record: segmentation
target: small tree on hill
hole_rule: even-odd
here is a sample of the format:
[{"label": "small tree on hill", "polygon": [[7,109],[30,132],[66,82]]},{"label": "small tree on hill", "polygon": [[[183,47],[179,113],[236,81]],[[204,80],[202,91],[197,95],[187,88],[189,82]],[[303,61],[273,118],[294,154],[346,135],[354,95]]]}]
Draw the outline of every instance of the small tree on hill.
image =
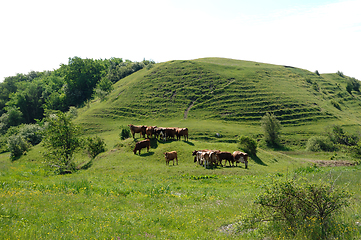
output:
[{"label": "small tree on hill", "polygon": [[47,126],[45,126],[43,143],[45,147],[48,151],[44,153],[44,157],[51,168],[55,169],[56,173],[62,174],[76,170],[75,169],[75,164],[73,160],[73,156],[75,152],[79,149],[81,141],[79,137],[79,128],[72,123],[70,115],[61,112],[55,115],[53,114],[47,117]]},{"label": "small tree on hill", "polygon": [[281,125],[279,121],[277,120],[275,115],[273,114],[266,113],[262,118],[261,120],[261,124],[264,132],[264,139],[266,143],[270,146],[278,146],[280,143],[279,137],[281,128]]}]

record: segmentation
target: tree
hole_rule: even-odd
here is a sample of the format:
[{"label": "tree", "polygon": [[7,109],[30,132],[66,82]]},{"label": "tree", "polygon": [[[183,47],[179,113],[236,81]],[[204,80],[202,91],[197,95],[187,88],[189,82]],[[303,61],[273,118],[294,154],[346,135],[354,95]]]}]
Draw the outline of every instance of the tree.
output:
[{"label": "tree", "polygon": [[47,122],[45,129],[44,134],[43,144],[47,150],[44,154],[47,163],[54,169],[56,173],[62,174],[76,170],[75,169],[75,164],[73,160],[73,156],[75,152],[80,149],[81,141],[79,135],[80,132],[78,127],[73,124],[69,115],[61,112],[57,112],[57,114],[52,114],[48,116],[46,120]]},{"label": "tree", "polygon": [[99,61],[95,61],[92,59],[82,59],[78,57],[70,58],[68,65],[62,65],[63,71],[65,74],[64,79],[67,85],[66,90],[66,94],[68,101],[69,106],[77,106],[81,104],[92,96],[95,87],[99,80],[100,80],[105,69],[105,66]]},{"label": "tree", "polygon": [[280,144],[279,138],[281,127],[281,125],[279,121],[277,120],[275,115],[273,114],[266,113],[262,118],[261,120],[261,124],[264,132],[264,139],[266,143],[270,146],[276,146]]}]

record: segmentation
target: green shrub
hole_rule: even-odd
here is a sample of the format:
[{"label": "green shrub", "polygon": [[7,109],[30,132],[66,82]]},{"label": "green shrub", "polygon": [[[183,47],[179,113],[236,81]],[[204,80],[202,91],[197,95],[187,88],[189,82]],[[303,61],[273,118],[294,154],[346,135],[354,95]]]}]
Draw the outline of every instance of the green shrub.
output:
[{"label": "green shrub", "polygon": [[23,138],[24,139],[34,146],[35,145],[39,144],[41,141],[43,136],[42,133],[42,129],[39,125],[35,124],[26,124],[21,127],[19,133]]},{"label": "green shrub", "polygon": [[[345,190],[337,188],[333,184],[325,182],[312,183],[308,182],[304,183],[297,182],[296,180],[276,180],[271,184],[266,186],[263,193],[258,196],[255,203],[261,206],[263,215],[261,218],[269,220],[272,222],[271,226],[279,231],[284,235],[288,232],[291,235],[309,236],[306,238],[315,239],[323,239],[333,234],[337,234],[332,230],[336,214],[344,207],[347,207],[350,203],[351,194]],[[278,229],[274,227],[277,225]]]},{"label": "green shrub", "polygon": [[343,72],[339,71],[337,71],[337,73],[340,77],[344,78],[344,76]]},{"label": "green shrub", "polygon": [[315,152],[320,151],[334,151],[335,149],[335,147],[331,140],[328,137],[324,136],[313,136],[308,139],[306,146],[306,150]]},{"label": "green shrub", "polygon": [[121,130],[120,136],[119,134],[121,140],[126,140],[124,139],[130,138],[131,134],[129,128],[123,126],[122,125]]},{"label": "green shrub", "polygon": [[70,110],[67,112],[68,117],[69,115],[71,119],[75,119],[78,115],[78,112],[76,107],[72,106],[68,109]]},{"label": "green shrub", "polygon": [[13,135],[8,138],[8,142],[7,146],[10,152],[10,158],[11,160],[15,160],[21,156],[22,155],[30,148],[29,144],[21,135],[17,134],[18,135]]},{"label": "green shrub", "polygon": [[247,136],[241,136],[239,139],[238,144],[239,148],[246,152],[247,153],[251,155],[256,155],[257,151],[257,147],[258,147],[257,141],[252,138],[251,138]]},{"label": "green shrub", "polygon": [[86,150],[90,158],[93,159],[99,154],[106,151],[105,150],[106,145],[104,141],[104,140],[97,136],[93,138],[89,137],[86,139],[85,144]]}]

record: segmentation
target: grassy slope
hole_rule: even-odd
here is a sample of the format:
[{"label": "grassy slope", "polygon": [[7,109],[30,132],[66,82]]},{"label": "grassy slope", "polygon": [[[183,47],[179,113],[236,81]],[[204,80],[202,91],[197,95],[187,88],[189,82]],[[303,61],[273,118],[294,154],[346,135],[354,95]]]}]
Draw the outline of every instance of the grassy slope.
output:
[{"label": "grassy slope", "polygon": [[[296,68],[245,61],[215,58],[207,58],[188,61],[172,61],[158,64],[153,68],[140,71],[118,82],[106,102],[92,102],[90,109],[85,109],[78,120],[90,133],[100,131],[116,129],[121,125],[133,124],[186,127],[190,129],[192,139],[219,141],[233,141],[237,135],[246,135],[257,137],[261,132],[259,121],[266,112],[273,112],[282,123],[285,141],[291,144],[303,144],[311,135],[320,134],[325,126],[336,124],[351,126],[350,130],[355,131],[361,125],[360,104],[360,93],[353,92],[353,96],[346,92],[346,79],[334,74],[317,75],[308,71]],[[222,133],[223,139],[217,139],[214,133]],[[335,108],[331,101],[338,102],[340,109]]]},{"label": "grassy slope", "polygon": [[[0,230],[4,239],[56,239],[98,239],[102,238],[139,239],[154,237],[161,239],[226,239],[231,238],[261,239],[255,231],[236,236],[227,235],[217,231],[220,227],[238,221],[240,216],[247,216],[247,210],[262,185],[270,181],[272,176],[286,176],[307,165],[303,158],[292,157],[279,152],[260,150],[256,158],[251,159],[248,171],[244,167],[205,169],[194,164],[190,153],[194,150],[208,148],[229,151],[237,150],[237,145],[231,142],[240,134],[256,136],[260,133],[259,119],[265,111],[271,110],[277,114],[284,124],[283,137],[288,141],[302,141],[312,134],[320,133],[324,125],[340,122],[354,131],[359,124],[359,95],[350,96],[344,90],[346,85],[345,80],[334,74],[318,76],[300,69],[257,63],[224,59],[201,59],[192,61],[175,61],[158,64],[150,70],[145,69],[118,82],[106,102],[92,101],[87,108],[80,109],[76,122],[81,124],[87,134],[101,136],[107,144],[107,151],[99,155],[91,168],[70,175],[60,176],[49,175],[43,170],[41,154],[43,150],[39,145],[18,161],[10,162],[7,154],[0,154]],[[119,126],[130,124],[188,127],[190,131],[190,142],[178,141],[164,143],[153,140],[151,151],[140,156],[132,154],[133,139],[119,141]],[[320,175],[340,174],[342,181],[336,184],[360,183],[359,166],[348,168],[324,169],[317,173],[311,172],[313,179]],[[166,166],[162,152],[176,150],[179,154],[179,166]],[[359,205],[352,206],[350,215],[354,222],[359,221]],[[349,188],[356,193],[356,203],[360,199],[359,184],[352,184]],[[78,164],[87,161],[87,157],[81,153],[75,157]],[[341,110],[335,109],[330,102],[332,98],[340,102]],[[193,103],[186,120],[183,113]],[[328,159],[329,155],[318,155],[318,159]],[[222,138],[215,138],[215,132],[222,133]],[[317,81],[317,92],[312,86]]]}]

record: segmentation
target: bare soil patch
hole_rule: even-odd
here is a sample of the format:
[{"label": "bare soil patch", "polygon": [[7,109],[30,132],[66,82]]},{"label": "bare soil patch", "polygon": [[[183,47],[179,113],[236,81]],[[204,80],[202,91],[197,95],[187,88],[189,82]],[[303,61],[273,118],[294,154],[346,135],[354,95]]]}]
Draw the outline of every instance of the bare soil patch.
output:
[{"label": "bare soil patch", "polygon": [[310,162],[314,162],[317,166],[322,167],[331,167],[348,166],[352,166],[356,165],[356,163],[351,161],[332,160],[313,160]]}]

